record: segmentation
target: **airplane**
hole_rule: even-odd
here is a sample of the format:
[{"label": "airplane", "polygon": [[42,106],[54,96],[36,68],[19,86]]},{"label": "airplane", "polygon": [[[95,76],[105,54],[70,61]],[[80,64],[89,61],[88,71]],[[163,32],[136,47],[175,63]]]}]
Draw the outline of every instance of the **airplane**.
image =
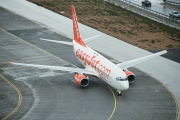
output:
[{"label": "airplane", "polygon": [[122,95],[122,91],[126,90],[129,88],[129,84],[135,81],[135,74],[132,72],[128,70],[128,68],[153,58],[161,55],[167,53],[167,50],[166,50],[150,55],[136,59],[121,63],[117,64],[115,64],[110,61],[94,50],[87,46],[87,42],[88,43],[97,38],[101,36],[102,35],[98,35],[84,40],[81,37],[75,10],[74,6],[72,4],[71,8],[72,10],[72,14],[73,28],[74,38],[72,42],[60,41],[40,38],[40,41],[41,40],[58,43],[73,46],[74,53],[76,57],[84,67],[84,69],[82,68],[63,67],[59,66],[52,66],[44,65],[32,64],[20,63],[12,62],[8,62],[8,64],[15,65],[31,67],[33,67],[41,69],[49,69],[53,70],[71,72],[75,73],[74,81],[78,86],[83,87],[87,87],[89,83],[89,77],[87,76],[95,76],[101,79],[105,82],[112,87],[117,90],[117,95],[120,96]]}]

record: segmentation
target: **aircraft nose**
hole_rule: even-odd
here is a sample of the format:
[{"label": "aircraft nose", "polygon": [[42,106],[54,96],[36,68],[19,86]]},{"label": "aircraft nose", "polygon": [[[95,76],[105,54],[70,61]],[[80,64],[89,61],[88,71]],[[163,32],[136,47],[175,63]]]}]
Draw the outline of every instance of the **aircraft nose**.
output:
[{"label": "aircraft nose", "polygon": [[125,90],[129,89],[129,82],[127,81],[126,83],[125,81],[122,85],[122,89]]}]

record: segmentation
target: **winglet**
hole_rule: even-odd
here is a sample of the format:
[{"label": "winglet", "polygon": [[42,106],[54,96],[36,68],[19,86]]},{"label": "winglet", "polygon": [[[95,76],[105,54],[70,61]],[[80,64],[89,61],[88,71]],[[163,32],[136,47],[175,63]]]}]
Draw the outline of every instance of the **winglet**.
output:
[{"label": "winglet", "polygon": [[11,62],[6,63],[9,65],[10,65],[13,63]]},{"label": "winglet", "polygon": [[78,27],[78,23],[75,10],[74,6],[73,5],[71,6],[72,12],[73,25],[74,39],[75,41],[81,45],[85,47],[86,47],[86,45],[83,41],[80,35],[80,32]]}]

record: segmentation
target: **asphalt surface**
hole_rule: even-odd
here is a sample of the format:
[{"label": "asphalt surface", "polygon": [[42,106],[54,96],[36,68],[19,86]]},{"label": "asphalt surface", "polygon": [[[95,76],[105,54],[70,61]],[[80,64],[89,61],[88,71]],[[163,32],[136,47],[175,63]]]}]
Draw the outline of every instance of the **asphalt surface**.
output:
[{"label": "asphalt surface", "polygon": [[[0,107],[0,114],[0,119],[6,117],[14,108],[18,109],[7,119],[13,120],[15,119],[42,120],[47,119],[90,120],[94,119],[103,120],[110,118],[113,120],[121,119],[126,120],[139,120],[144,119],[149,120],[153,119],[158,120],[162,119],[165,120],[172,120],[176,119],[177,105],[173,95],[157,80],[151,77],[147,74],[134,68],[130,68],[136,75],[136,82],[130,85],[130,89],[123,92],[123,96],[119,97],[114,96],[114,92],[116,95],[116,90],[110,88],[104,83],[97,78],[91,77],[90,86],[84,89],[78,87],[72,82],[74,74],[60,71],[42,70],[31,68],[15,66],[6,66],[7,61],[21,62],[37,64],[68,66],[74,66],[82,67],[75,57],[72,51],[72,47],[68,46],[41,41],[39,41],[39,38],[43,38],[58,39],[67,41],[71,41],[71,40],[59,34],[52,31],[44,26],[31,21],[6,10],[0,7],[0,53],[1,69],[0,74],[4,76],[4,77],[18,88],[21,94],[17,92],[0,76]],[[118,62],[108,56],[107,57],[112,61]],[[21,101],[20,106],[17,108],[19,101]],[[22,95],[22,100],[18,97]]]}]

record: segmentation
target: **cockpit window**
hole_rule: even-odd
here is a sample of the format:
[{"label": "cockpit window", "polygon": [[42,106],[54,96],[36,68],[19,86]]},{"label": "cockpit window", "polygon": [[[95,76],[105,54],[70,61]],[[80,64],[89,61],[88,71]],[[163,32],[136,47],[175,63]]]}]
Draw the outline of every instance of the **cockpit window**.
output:
[{"label": "cockpit window", "polygon": [[127,78],[116,77],[116,80],[119,81],[127,81]]}]

